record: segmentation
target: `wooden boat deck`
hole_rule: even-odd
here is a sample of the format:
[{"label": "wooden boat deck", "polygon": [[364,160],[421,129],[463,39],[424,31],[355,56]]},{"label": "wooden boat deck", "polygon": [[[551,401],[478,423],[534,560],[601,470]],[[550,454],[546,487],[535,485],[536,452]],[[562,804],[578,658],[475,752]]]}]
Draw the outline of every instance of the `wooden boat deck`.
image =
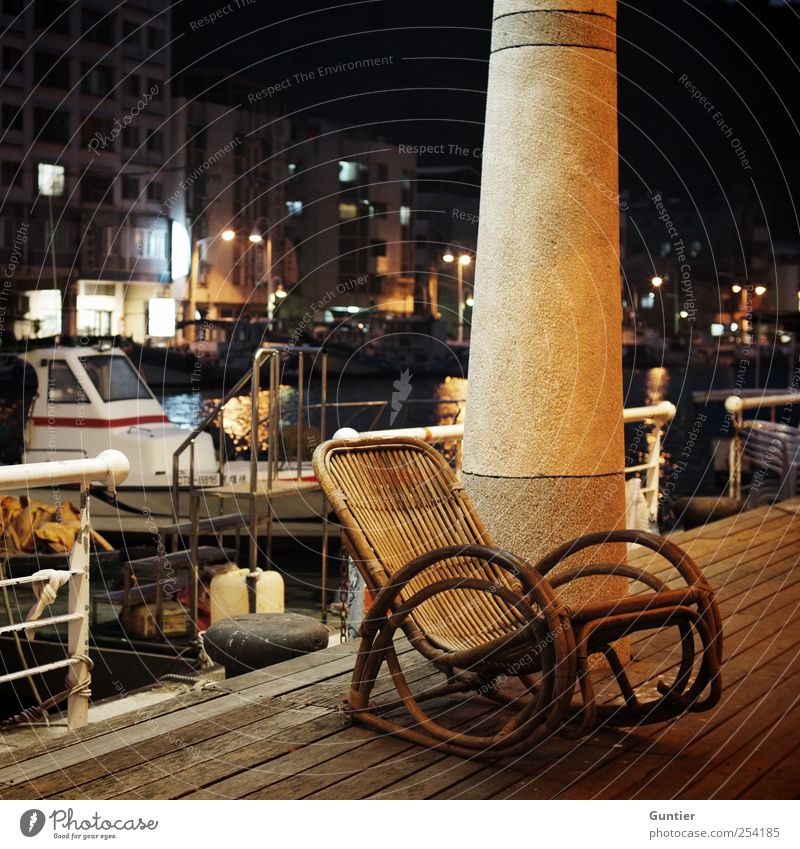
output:
[{"label": "wooden boat deck", "polygon": [[[674,722],[628,730],[604,730],[576,743],[555,737],[513,762],[488,763],[448,756],[345,724],[336,706],[346,692],[357,644],[347,644],[221,683],[214,689],[194,691],[35,746],[8,751],[0,757],[0,798],[579,798],[796,798],[800,787],[800,567],[800,498],[746,513],[673,537],[696,557],[720,596],[725,633],[724,688],[721,703],[708,713],[688,715]],[[419,687],[432,679],[432,669],[405,646],[402,655]],[[465,726],[480,721],[484,701],[455,702],[458,718]],[[657,640],[634,643],[634,662],[646,670],[658,648]],[[641,551],[630,558],[641,563],[650,556]],[[381,681],[378,691],[390,692],[389,682]],[[453,709],[453,699],[439,708]]]}]

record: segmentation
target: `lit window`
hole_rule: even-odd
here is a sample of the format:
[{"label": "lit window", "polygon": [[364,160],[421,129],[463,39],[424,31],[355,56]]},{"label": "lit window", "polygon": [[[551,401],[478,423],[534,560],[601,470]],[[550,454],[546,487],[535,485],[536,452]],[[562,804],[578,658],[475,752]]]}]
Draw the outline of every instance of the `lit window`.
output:
[{"label": "lit window", "polygon": [[347,161],[339,161],[339,181],[342,183],[351,183],[357,181],[359,173],[359,165],[357,162]]},{"label": "lit window", "polygon": [[65,173],[64,166],[42,163],[38,163],[38,190],[41,195],[46,196],[60,196],[64,194]]},{"label": "lit window", "polygon": [[358,215],[358,206],[353,203],[339,203],[339,220],[350,220],[355,219]]},{"label": "lit window", "polygon": [[133,246],[135,255],[142,259],[162,259],[166,258],[166,235],[165,231],[158,229],[138,228],[134,228],[133,233]]},{"label": "lit window", "polygon": [[303,210],[303,202],[299,200],[290,200],[286,201],[286,205],[289,216],[294,217],[301,217]]},{"label": "lit window", "polygon": [[409,225],[411,220],[411,211],[410,207],[406,206],[401,206],[399,214],[400,224],[404,226]]}]

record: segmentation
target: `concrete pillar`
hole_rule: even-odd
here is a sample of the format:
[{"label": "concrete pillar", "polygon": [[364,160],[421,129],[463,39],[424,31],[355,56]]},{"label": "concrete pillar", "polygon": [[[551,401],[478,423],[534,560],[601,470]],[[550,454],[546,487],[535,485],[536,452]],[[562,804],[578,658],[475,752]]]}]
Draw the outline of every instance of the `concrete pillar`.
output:
[{"label": "concrete pillar", "polygon": [[[463,482],[498,544],[534,562],[558,544],[584,533],[625,527],[624,455],[620,301],[615,28],[615,0],[495,0],[489,76],[463,470]],[[568,603],[626,593],[625,579],[589,579],[580,583],[579,595],[564,593]],[[592,560],[615,561],[625,557],[624,545],[596,549]]]}]

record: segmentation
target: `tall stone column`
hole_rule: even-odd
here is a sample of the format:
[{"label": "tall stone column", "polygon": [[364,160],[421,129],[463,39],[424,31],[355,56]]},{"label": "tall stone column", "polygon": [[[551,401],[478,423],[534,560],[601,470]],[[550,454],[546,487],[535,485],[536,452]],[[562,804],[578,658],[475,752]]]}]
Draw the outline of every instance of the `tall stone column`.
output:
[{"label": "tall stone column", "polygon": [[[495,0],[489,76],[463,470],[465,485],[498,544],[534,562],[558,544],[584,533],[625,527],[624,458],[620,299],[615,26],[615,0]],[[625,579],[590,579],[580,582],[566,599],[568,603],[625,593]],[[607,562],[624,558],[624,546],[608,545],[594,551],[591,559]]]}]

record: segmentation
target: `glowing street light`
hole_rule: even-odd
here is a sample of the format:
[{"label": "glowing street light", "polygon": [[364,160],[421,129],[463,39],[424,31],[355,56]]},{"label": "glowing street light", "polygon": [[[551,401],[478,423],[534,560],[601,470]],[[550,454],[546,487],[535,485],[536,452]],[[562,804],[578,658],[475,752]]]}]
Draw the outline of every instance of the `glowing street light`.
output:
[{"label": "glowing street light", "polygon": [[731,291],[735,294],[739,294],[742,290],[742,286],[738,284],[735,284],[731,286]]},{"label": "glowing street light", "polygon": [[767,291],[765,286],[761,285],[757,285],[754,290],[756,295],[760,296],[764,295],[766,291]]},{"label": "glowing street light", "polygon": [[[471,255],[463,253],[458,256],[457,267],[457,287],[458,309],[457,341],[463,342],[463,324],[464,308],[463,285],[463,268],[467,266],[471,263]],[[449,251],[443,255],[443,261],[447,263],[453,263],[456,259],[453,252]]]},{"label": "glowing street light", "polygon": [[229,242],[235,238],[236,234],[234,230],[230,229],[226,229],[221,233],[221,237],[224,241]]},{"label": "glowing street light", "polygon": [[663,278],[659,276],[655,276],[651,279],[651,283],[654,288],[658,288],[662,285],[663,281]]}]

